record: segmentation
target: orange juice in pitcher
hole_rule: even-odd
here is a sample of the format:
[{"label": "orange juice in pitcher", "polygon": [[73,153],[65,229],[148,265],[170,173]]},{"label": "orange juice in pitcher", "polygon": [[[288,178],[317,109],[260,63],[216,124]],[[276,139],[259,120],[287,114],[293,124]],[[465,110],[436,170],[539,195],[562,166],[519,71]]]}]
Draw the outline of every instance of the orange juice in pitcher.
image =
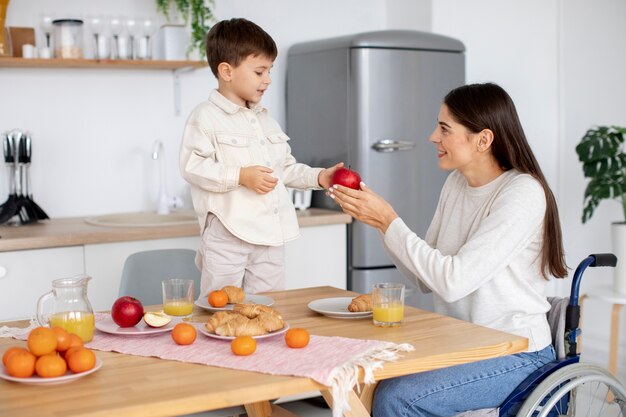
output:
[{"label": "orange juice in pitcher", "polygon": [[90,312],[75,311],[55,313],[49,317],[49,323],[51,327],[57,326],[64,329],[70,333],[74,333],[80,337],[85,342],[91,341],[93,339],[95,324],[94,314]]}]

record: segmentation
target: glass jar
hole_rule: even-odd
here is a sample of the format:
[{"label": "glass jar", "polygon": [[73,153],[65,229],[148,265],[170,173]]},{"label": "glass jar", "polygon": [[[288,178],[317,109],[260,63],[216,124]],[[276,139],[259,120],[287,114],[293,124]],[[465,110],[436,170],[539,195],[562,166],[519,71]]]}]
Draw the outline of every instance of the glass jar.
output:
[{"label": "glass jar", "polygon": [[63,328],[70,333],[76,333],[85,343],[92,340],[95,329],[95,321],[93,309],[87,295],[87,285],[91,278],[83,275],[79,275],[74,277],[57,279],[52,282],[52,291],[41,296],[37,304],[37,320],[41,326],[48,326],[52,327],[57,326]]},{"label": "glass jar", "polygon": [[79,59],[83,57],[83,21],[79,19],[57,19],[53,21],[53,33],[55,57],[58,58],[75,59]]}]

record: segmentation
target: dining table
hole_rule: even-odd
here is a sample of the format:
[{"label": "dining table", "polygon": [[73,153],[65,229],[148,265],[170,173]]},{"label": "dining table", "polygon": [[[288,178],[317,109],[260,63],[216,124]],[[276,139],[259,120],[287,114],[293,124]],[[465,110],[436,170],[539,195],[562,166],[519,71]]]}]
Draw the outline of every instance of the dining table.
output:
[{"label": "dining table", "polygon": [[[249,417],[286,416],[294,415],[273,402],[278,398],[319,391],[329,405],[333,400],[330,387],[305,377],[284,375],[277,375],[142,356],[94,350],[103,365],[97,371],[68,383],[55,385],[29,385],[0,379],[0,416],[125,416],[172,416],[243,405]],[[379,327],[374,325],[371,317],[356,319],[336,318],[321,314],[309,308],[309,303],[318,300],[339,297],[356,297],[356,293],[332,287],[324,286],[264,293],[275,301],[272,307],[280,312],[291,328],[305,328],[312,335],[383,341],[399,344],[410,344],[414,350],[399,353],[397,360],[384,362],[384,366],[374,370],[373,376],[376,382],[389,378],[483,360],[521,352],[527,349],[528,342],[525,338],[406,305],[403,323],[395,327]],[[344,416],[369,416],[374,384],[364,385],[364,373],[360,372],[357,387],[348,394],[349,410],[344,411]],[[195,305],[191,321],[201,325],[212,313]],[[0,353],[10,346],[25,346],[25,341],[3,336],[0,340]],[[28,327],[28,320],[0,323],[0,327]],[[162,306],[151,306],[152,311]]]}]

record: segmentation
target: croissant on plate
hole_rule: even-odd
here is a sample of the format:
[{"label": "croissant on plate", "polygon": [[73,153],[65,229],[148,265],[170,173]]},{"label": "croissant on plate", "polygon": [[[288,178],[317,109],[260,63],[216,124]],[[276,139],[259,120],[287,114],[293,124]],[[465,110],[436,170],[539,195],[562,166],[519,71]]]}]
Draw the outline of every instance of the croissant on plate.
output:
[{"label": "croissant on plate", "polygon": [[215,333],[215,329],[220,326],[233,319],[240,315],[231,311],[218,311],[208,318],[207,322],[205,326],[208,332]]},{"label": "croissant on plate", "polygon": [[260,324],[257,319],[251,319],[236,313],[237,317],[219,326],[215,330],[215,334],[223,336],[257,336],[269,333]]},{"label": "croissant on plate", "polygon": [[227,294],[229,301],[228,299],[228,303],[232,304],[241,303],[243,302],[245,298],[245,294],[242,288],[234,286],[225,286],[221,289]]},{"label": "croissant on plate", "polygon": [[257,317],[251,320],[256,320],[263,329],[268,332],[273,332],[281,329],[285,326],[285,322],[279,314],[272,314],[265,312],[261,312]]},{"label": "croissant on plate", "polygon": [[275,315],[282,319],[282,317],[279,312],[268,306],[257,304],[236,304],[232,310],[235,311],[249,318],[254,318],[263,312],[268,314]]},{"label": "croissant on plate", "polygon": [[348,310],[351,312],[364,312],[372,310],[372,303],[371,294],[363,294],[354,298],[350,304],[349,303]]}]

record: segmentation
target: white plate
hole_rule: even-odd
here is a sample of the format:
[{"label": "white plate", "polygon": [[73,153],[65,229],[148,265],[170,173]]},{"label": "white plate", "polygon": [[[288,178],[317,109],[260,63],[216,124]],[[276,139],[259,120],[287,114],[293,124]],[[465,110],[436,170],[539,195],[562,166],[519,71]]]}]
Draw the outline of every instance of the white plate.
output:
[{"label": "white plate", "polygon": [[347,310],[348,306],[352,301],[354,297],[337,297],[335,298],[329,298],[314,300],[308,304],[309,309],[331,318],[352,319],[357,319],[371,317],[372,313],[371,311],[361,312],[351,312]]},{"label": "white plate", "polygon": [[138,324],[132,327],[120,327],[113,321],[111,317],[107,317],[101,320],[100,320],[95,323],[95,328],[106,333],[118,335],[144,335],[160,333],[171,331],[172,329],[178,321],[174,319],[165,326],[156,328],[148,326],[142,319]]},{"label": "white plate", "polygon": [[100,369],[103,363],[100,358],[96,357],[96,363],[93,369],[80,373],[73,373],[68,370],[65,375],[59,377],[43,378],[35,375],[27,378],[14,377],[9,375],[4,366],[0,367],[0,378],[10,381],[31,385],[53,385],[66,383],[83,377],[92,373]]},{"label": "white plate", "polygon": [[[286,323],[282,329],[276,331],[261,335],[257,336],[251,336],[255,339],[260,339],[272,337],[285,333],[289,329],[289,325]],[[203,334],[209,337],[222,340],[233,340],[237,336],[223,336],[211,333],[208,332],[204,326],[197,328]]]},{"label": "white plate", "polygon": [[[245,298],[242,304],[258,304],[268,306],[274,305],[274,299],[268,296],[249,294],[245,294]],[[218,311],[233,310],[235,304],[228,304],[223,307],[215,307],[211,306],[208,302],[208,297],[203,298],[195,301],[195,305],[204,309],[215,312]]]}]

